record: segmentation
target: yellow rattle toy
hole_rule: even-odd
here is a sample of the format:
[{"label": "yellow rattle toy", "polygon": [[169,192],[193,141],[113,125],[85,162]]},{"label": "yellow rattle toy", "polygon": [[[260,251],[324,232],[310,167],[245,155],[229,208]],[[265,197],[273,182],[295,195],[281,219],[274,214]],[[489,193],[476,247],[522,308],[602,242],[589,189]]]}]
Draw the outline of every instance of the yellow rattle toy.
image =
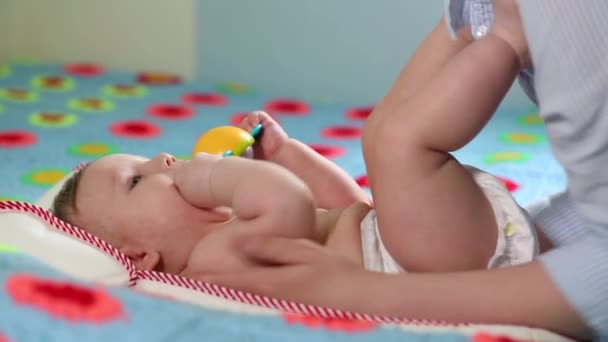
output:
[{"label": "yellow rattle toy", "polygon": [[192,154],[193,157],[200,152],[212,154],[220,154],[224,156],[239,156],[252,157],[252,151],[251,147],[255,143],[255,139],[261,135],[262,131],[262,124],[258,124],[249,132],[238,127],[232,126],[222,126],[211,129],[199,137],[196,142]]}]

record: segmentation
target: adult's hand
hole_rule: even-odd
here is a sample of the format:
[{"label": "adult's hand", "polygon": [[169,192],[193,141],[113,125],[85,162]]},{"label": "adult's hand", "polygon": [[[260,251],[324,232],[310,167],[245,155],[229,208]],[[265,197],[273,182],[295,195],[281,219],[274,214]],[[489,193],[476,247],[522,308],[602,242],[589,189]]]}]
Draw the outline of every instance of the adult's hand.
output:
[{"label": "adult's hand", "polygon": [[366,305],[360,300],[366,294],[366,285],[374,281],[375,274],[363,270],[360,266],[355,264],[325,247],[305,239],[294,239],[275,237],[257,237],[243,244],[243,253],[252,259],[256,266],[244,271],[202,275],[200,279],[211,283],[218,284],[257,294],[314,305],[354,311],[361,309],[357,305]]},{"label": "adult's hand", "polygon": [[588,338],[590,332],[545,273],[541,264],[536,261],[522,265],[493,270],[485,270],[454,273],[415,273],[392,275],[366,271],[327,248],[310,241],[271,237],[258,237],[243,245],[243,252],[257,262],[257,266],[243,272],[209,274],[201,276],[201,280],[271,297],[313,305],[360,313],[397,317],[495,324],[512,324],[545,328],[570,336]]}]

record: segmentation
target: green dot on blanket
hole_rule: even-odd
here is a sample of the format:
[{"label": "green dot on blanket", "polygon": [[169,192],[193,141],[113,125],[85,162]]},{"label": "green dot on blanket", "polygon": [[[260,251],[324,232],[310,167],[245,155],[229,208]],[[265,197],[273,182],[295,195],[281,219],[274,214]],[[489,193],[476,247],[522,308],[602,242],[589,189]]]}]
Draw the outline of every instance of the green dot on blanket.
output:
[{"label": "green dot on blanket", "polygon": [[0,243],[0,253],[18,253],[18,249],[17,248],[7,244]]}]

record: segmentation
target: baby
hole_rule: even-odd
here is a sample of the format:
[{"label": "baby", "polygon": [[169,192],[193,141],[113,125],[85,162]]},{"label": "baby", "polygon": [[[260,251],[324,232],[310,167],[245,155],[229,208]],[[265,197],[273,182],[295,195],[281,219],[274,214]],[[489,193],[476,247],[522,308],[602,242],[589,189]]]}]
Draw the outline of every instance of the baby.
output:
[{"label": "baby", "polygon": [[138,156],[119,154],[106,156],[89,164],[67,181],[55,200],[53,210],[56,216],[86,230],[113,245],[134,261],[138,268],[191,276],[200,273],[248,266],[248,261],[240,257],[238,243],[252,235],[269,234],[298,238],[305,238],[335,246],[354,259],[360,259],[361,252],[354,247],[358,238],[356,231],[343,226],[348,222],[360,221],[365,212],[369,210],[367,197],[352,178],[334,164],[300,142],[289,138],[282,128],[265,112],[252,112],[240,126],[248,131],[260,122],[264,128],[261,140],[253,147],[256,160],[200,154],[190,161],[181,161],[163,152],[150,160]]},{"label": "baby", "polygon": [[[223,157],[201,153],[189,161],[181,161],[164,152],[149,160],[138,156],[119,154],[106,156],[89,164],[67,181],[55,200],[52,210],[57,217],[84,229],[115,246],[132,260],[139,269],[161,271],[195,278],[206,273],[240,269],[253,264],[239,252],[239,245],[251,236],[267,234],[293,238],[305,238],[326,246],[368,270],[386,272],[403,272],[405,264],[391,256],[399,254],[386,249],[382,241],[393,237],[385,235],[376,222],[375,214],[366,195],[348,174],[304,144],[289,137],[267,113],[258,111],[249,114],[240,127],[249,130],[260,122],[264,128],[261,138],[254,146],[254,160],[237,157]],[[492,203],[496,217],[489,228],[495,231],[494,251],[478,267],[498,267],[529,261],[536,252],[534,234],[524,215],[498,180],[490,175],[471,169],[473,175]]]}]

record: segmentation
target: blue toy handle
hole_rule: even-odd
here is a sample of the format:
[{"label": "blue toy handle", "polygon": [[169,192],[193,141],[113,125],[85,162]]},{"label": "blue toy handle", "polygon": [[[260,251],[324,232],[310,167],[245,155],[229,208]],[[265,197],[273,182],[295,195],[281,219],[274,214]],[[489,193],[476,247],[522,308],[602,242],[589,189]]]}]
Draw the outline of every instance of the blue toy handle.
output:
[{"label": "blue toy handle", "polygon": [[254,138],[255,139],[257,139],[260,134],[261,136],[262,130],[263,132],[263,127],[261,123],[260,123],[253,127],[250,133]]},{"label": "blue toy handle", "polygon": [[[255,127],[254,126],[250,132],[251,136],[255,139],[254,140],[258,138],[261,134],[263,130],[263,127],[261,123],[259,123]],[[230,150],[228,150],[221,155],[224,157],[228,157],[233,155],[234,153]]]}]

